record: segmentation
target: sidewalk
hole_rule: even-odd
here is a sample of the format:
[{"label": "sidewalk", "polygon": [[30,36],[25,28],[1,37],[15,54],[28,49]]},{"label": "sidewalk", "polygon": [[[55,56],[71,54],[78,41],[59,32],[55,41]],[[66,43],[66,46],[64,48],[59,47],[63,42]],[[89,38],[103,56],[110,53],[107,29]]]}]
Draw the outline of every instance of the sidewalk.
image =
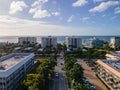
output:
[{"label": "sidewalk", "polygon": [[79,60],[78,63],[81,64],[84,70],[84,75],[90,82],[92,84],[96,87],[96,90],[108,90],[106,86],[98,79],[95,73],[95,71],[94,73],[91,69],[91,67],[88,67],[85,61]]}]

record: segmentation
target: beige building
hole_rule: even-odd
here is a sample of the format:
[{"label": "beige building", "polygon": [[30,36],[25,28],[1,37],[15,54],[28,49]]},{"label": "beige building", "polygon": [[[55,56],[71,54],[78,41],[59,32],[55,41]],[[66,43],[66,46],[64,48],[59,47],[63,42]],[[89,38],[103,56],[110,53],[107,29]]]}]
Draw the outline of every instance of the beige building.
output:
[{"label": "beige building", "polygon": [[112,90],[120,90],[120,61],[118,60],[97,60],[97,65],[98,63],[97,68],[97,74],[106,85]]},{"label": "beige building", "polygon": [[107,60],[120,60],[120,54],[112,53],[114,54],[107,54],[105,55]]},{"label": "beige building", "polygon": [[49,37],[41,37],[41,47],[44,48],[56,48],[57,46],[57,37],[47,36]]},{"label": "beige building", "polygon": [[33,44],[37,43],[36,37],[19,37],[18,39],[18,43],[21,45],[26,44]]},{"label": "beige building", "polygon": [[81,47],[82,43],[82,39],[81,38],[72,36],[73,37],[66,37],[65,41],[66,43],[67,48],[70,49],[76,49]]}]

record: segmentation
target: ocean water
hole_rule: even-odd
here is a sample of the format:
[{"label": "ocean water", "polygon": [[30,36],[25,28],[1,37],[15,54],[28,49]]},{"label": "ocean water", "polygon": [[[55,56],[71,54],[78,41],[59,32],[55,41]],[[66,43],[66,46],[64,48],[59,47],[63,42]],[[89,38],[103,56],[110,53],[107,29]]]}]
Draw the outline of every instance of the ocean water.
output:
[{"label": "ocean water", "polygon": [[[109,42],[110,42],[110,38],[115,36],[76,36],[79,37],[82,39],[82,44],[84,44],[91,38],[95,37],[102,40]],[[21,37],[19,36],[3,36],[5,37],[0,37],[0,42],[4,42],[13,43],[17,43],[18,41],[18,37]],[[68,37],[66,36],[56,36],[57,38],[58,43],[62,43],[61,44],[65,43],[65,37]],[[38,44],[39,43],[41,43],[41,42],[40,38],[43,36],[36,36]]]}]

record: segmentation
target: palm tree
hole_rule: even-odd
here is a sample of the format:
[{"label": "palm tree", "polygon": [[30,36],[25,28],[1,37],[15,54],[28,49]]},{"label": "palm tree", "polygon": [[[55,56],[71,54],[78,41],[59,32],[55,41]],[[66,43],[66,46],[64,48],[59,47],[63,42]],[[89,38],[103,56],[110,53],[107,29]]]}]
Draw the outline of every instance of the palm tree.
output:
[{"label": "palm tree", "polygon": [[76,63],[77,64],[74,64],[73,68],[69,71],[71,71],[71,78],[73,78],[75,82],[76,86],[80,81],[80,83],[84,82],[82,81],[83,75],[83,68],[80,66],[82,65],[80,65]]}]

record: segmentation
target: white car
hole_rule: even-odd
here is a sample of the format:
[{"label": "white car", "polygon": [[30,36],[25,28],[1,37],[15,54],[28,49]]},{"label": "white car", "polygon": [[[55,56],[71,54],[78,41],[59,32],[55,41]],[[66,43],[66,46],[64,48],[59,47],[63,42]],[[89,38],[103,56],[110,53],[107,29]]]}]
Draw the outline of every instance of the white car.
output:
[{"label": "white car", "polygon": [[55,73],[55,76],[58,77],[59,76],[58,73]]}]

